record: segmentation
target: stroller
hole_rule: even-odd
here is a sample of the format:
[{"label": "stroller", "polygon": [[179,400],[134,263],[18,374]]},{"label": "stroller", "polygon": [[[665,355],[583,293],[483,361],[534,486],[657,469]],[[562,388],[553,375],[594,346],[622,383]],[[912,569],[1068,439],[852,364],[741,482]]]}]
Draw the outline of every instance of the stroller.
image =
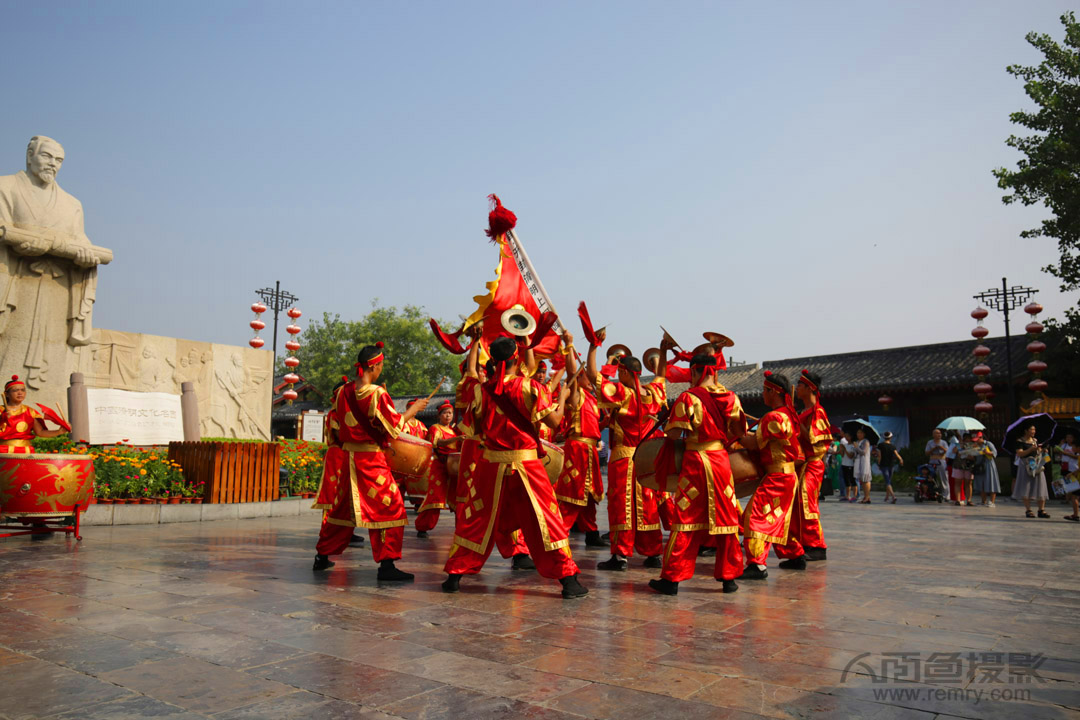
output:
[{"label": "stroller", "polygon": [[937,501],[939,503],[943,503],[943,494],[938,485],[938,479],[934,468],[929,464],[923,464],[918,467],[917,471],[914,498],[916,503]]}]

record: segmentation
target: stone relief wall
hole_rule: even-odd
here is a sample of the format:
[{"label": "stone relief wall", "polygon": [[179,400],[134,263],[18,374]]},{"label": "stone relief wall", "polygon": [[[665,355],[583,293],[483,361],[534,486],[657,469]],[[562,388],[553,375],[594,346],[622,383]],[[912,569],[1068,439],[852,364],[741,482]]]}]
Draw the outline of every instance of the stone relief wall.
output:
[{"label": "stone relief wall", "polygon": [[[180,394],[181,383],[189,381],[194,384],[199,410],[201,436],[270,439],[270,425],[273,353],[267,351],[157,336],[99,329],[94,329],[88,345],[67,349],[64,372],[51,372],[47,382],[28,393],[27,403],[40,403],[67,409],[66,394],[70,372],[83,372],[87,387]],[[5,364],[0,369],[0,378],[21,373],[22,368],[14,363],[10,369]]]}]

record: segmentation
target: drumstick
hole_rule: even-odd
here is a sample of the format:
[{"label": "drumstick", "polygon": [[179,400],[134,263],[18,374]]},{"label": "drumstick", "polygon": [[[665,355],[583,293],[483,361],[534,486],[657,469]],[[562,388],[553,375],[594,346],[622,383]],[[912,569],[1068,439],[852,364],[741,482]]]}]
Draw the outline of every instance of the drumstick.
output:
[{"label": "drumstick", "polygon": [[59,404],[57,404],[53,407],[55,407],[58,413],[58,414],[65,423],[67,422],[66,417],[63,412]]},{"label": "drumstick", "polygon": [[426,400],[430,400],[439,390],[442,386],[448,379],[448,376],[443,376],[434,390],[427,396]]}]

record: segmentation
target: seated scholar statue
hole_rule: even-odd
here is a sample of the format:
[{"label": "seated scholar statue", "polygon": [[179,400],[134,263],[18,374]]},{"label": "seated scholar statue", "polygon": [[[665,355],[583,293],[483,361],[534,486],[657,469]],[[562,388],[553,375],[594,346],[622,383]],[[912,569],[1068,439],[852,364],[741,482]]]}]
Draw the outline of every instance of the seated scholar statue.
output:
[{"label": "seated scholar statue", "polygon": [[26,170],[0,178],[0,370],[24,375],[27,386],[35,390],[50,381],[63,382],[66,354],[70,348],[89,344],[92,330],[91,317],[97,283],[97,265],[112,261],[112,251],[93,246],[85,234],[82,203],[59,187],[55,180],[64,159],[64,148],[57,142],[45,136],[34,136],[27,147]]}]

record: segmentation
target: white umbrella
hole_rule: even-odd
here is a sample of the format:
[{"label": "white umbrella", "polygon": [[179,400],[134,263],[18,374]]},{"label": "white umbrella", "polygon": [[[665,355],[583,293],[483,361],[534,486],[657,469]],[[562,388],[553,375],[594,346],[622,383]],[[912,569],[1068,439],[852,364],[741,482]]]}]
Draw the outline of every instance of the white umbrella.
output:
[{"label": "white umbrella", "polygon": [[953,430],[963,432],[986,430],[985,426],[979,421],[974,418],[966,416],[953,416],[942,421],[937,427],[937,429],[946,430]]}]

